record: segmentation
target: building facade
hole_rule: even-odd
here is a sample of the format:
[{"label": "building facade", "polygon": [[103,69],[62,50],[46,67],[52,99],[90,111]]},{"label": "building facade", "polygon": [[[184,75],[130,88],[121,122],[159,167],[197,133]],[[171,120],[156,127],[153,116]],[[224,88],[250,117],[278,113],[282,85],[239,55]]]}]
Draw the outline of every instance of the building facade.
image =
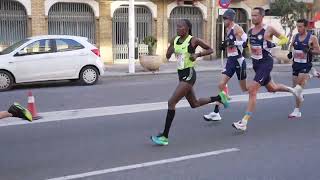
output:
[{"label": "building facade", "polygon": [[[17,41],[29,36],[52,34],[59,34],[76,35],[88,37],[89,41],[99,47],[103,60],[107,63],[126,63],[128,58],[128,0],[20,0],[0,0],[0,49],[12,44]],[[217,42],[221,41],[222,26],[221,19],[218,14],[219,10],[218,0],[155,0],[135,0],[136,30],[136,43],[138,50],[138,54],[147,54],[147,46],[143,44],[143,39],[147,36],[153,36],[157,38],[157,54],[162,56],[164,61],[166,49],[170,40],[176,34],[176,22],[181,19],[188,18],[192,23],[194,36],[202,38],[213,47],[216,47]],[[252,8],[258,6],[268,9],[270,0],[233,0],[230,7],[236,10],[236,20],[246,31],[250,26],[250,16]]]}]

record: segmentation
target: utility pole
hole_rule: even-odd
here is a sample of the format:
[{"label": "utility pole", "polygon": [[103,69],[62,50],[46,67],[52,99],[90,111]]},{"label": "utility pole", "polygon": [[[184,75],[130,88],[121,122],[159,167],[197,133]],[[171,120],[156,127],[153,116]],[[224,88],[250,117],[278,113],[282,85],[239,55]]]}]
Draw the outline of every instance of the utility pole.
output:
[{"label": "utility pole", "polygon": [[129,47],[128,45],[129,51],[129,69],[129,73],[135,73],[135,49],[134,45],[135,37],[135,19],[134,4],[134,0],[129,0],[129,11],[128,15],[129,25],[129,34],[128,32],[129,38]]}]

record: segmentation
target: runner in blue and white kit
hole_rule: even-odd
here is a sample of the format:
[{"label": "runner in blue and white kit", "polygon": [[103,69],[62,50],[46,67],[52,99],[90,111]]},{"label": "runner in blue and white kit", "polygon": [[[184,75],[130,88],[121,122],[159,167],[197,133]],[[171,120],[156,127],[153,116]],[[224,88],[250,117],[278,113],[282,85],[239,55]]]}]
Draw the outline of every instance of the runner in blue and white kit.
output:
[{"label": "runner in blue and white kit", "polygon": [[272,41],[272,39],[274,36],[280,39],[277,45],[282,45],[287,44],[288,40],[285,36],[281,34],[271,26],[267,26],[263,24],[263,18],[265,14],[264,8],[259,7],[255,7],[252,12],[252,22],[255,26],[251,29],[250,29],[248,34],[249,38],[249,44],[251,51],[251,56],[255,73],[254,81],[251,82],[248,87],[249,96],[249,100],[246,112],[242,119],[232,124],[234,128],[244,131],[247,129],[247,124],[252,115],[256,105],[256,100],[259,89],[264,85],[269,92],[290,92],[295,95],[299,101],[298,92],[293,88],[286,86],[282,84],[277,84],[271,80],[271,73],[273,66],[273,58],[271,54],[271,49],[276,46]]},{"label": "runner in blue and white kit", "polygon": [[293,73],[293,87],[298,91],[300,100],[296,101],[296,105],[293,112],[287,117],[292,118],[297,118],[301,117],[301,113],[300,109],[303,101],[302,91],[308,80],[313,76],[318,76],[317,71],[312,67],[312,63],[313,55],[320,54],[320,50],[318,40],[316,36],[312,35],[312,32],[307,32],[308,21],[305,19],[299,19],[297,22],[298,33],[292,38],[292,42],[290,46],[290,51],[288,55],[287,55],[289,59],[293,59],[293,63],[292,67]]},{"label": "runner in blue and white kit", "polygon": [[[246,46],[247,42],[247,34],[243,31],[242,27],[235,23],[234,22],[235,17],[236,13],[233,9],[229,9],[223,14],[223,18],[227,31],[227,35],[225,39],[220,46],[220,50],[226,50],[227,54],[227,62],[225,68],[222,73],[222,77],[219,84],[219,91],[223,91],[228,82],[232,77],[236,73],[241,88],[243,92],[247,91],[246,82],[247,75],[246,72],[246,62],[243,56],[243,51]],[[219,121],[222,119],[219,112],[219,104],[216,104],[213,112],[206,115],[204,115],[204,119],[208,121]]]}]

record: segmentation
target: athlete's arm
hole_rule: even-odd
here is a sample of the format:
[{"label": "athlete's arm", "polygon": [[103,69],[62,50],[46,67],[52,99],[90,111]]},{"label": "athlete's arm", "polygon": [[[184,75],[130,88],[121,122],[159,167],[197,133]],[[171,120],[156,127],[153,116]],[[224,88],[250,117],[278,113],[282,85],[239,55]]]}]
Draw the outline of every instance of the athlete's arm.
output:
[{"label": "athlete's arm", "polygon": [[240,46],[247,42],[247,38],[248,38],[247,34],[243,31],[242,27],[241,27],[237,25],[235,28],[236,32],[236,40],[234,44],[238,46]]},{"label": "athlete's arm", "polygon": [[292,52],[293,50],[294,45],[294,41],[296,37],[296,35],[294,35],[291,40],[291,42],[289,47],[289,51]]},{"label": "athlete's arm", "polygon": [[289,48],[289,53],[287,55],[288,59],[292,59],[293,57],[293,52],[292,54],[294,42],[296,36],[295,34],[292,38]]},{"label": "athlete's arm", "polygon": [[166,57],[167,59],[171,59],[170,58],[174,52],[174,37],[170,42],[170,44],[167,50]]},{"label": "athlete's arm", "polygon": [[[203,51],[195,54],[197,56],[195,57],[200,57],[209,55],[213,53],[213,49],[209,46],[211,45],[209,45],[202,40],[198,38],[193,38],[194,40],[194,46],[192,47],[196,47],[195,48],[199,46],[203,49],[204,49]],[[191,43],[193,44],[192,41]]]},{"label": "athlete's arm", "polygon": [[312,35],[311,38],[312,48],[311,53],[314,54],[319,55],[320,53],[320,48],[318,40],[316,36]]},{"label": "athlete's arm", "polygon": [[266,40],[272,41],[272,37],[274,36],[278,38],[279,40],[280,41],[276,44],[280,46],[287,44],[289,40],[286,36],[282,34],[277,30],[273,27],[272,26],[268,26],[267,34],[268,38]]}]

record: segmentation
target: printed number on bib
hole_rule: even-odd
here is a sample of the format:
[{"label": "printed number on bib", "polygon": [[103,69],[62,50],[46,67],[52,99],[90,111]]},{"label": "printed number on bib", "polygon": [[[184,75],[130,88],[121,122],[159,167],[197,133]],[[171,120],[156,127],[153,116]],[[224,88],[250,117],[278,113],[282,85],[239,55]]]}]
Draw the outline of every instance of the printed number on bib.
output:
[{"label": "printed number on bib", "polygon": [[258,60],[263,58],[262,49],[262,47],[260,46],[256,46],[252,45],[251,48],[252,55],[250,56],[254,59],[257,59]]},{"label": "printed number on bib", "polygon": [[228,47],[227,50],[227,55],[228,57],[233,56],[237,56],[238,55],[238,51],[236,47],[234,46],[232,47]]},{"label": "printed number on bib", "polygon": [[177,68],[179,69],[183,69],[184,67],[184,55],[179,53],[176,54],[177,64]]},{"label": "printed number on bib", "polygon": [[295,50],[294,53],[294,61],[300,63],[306,63],[307,61],[307,54],[305,53],[301,50]]}]

